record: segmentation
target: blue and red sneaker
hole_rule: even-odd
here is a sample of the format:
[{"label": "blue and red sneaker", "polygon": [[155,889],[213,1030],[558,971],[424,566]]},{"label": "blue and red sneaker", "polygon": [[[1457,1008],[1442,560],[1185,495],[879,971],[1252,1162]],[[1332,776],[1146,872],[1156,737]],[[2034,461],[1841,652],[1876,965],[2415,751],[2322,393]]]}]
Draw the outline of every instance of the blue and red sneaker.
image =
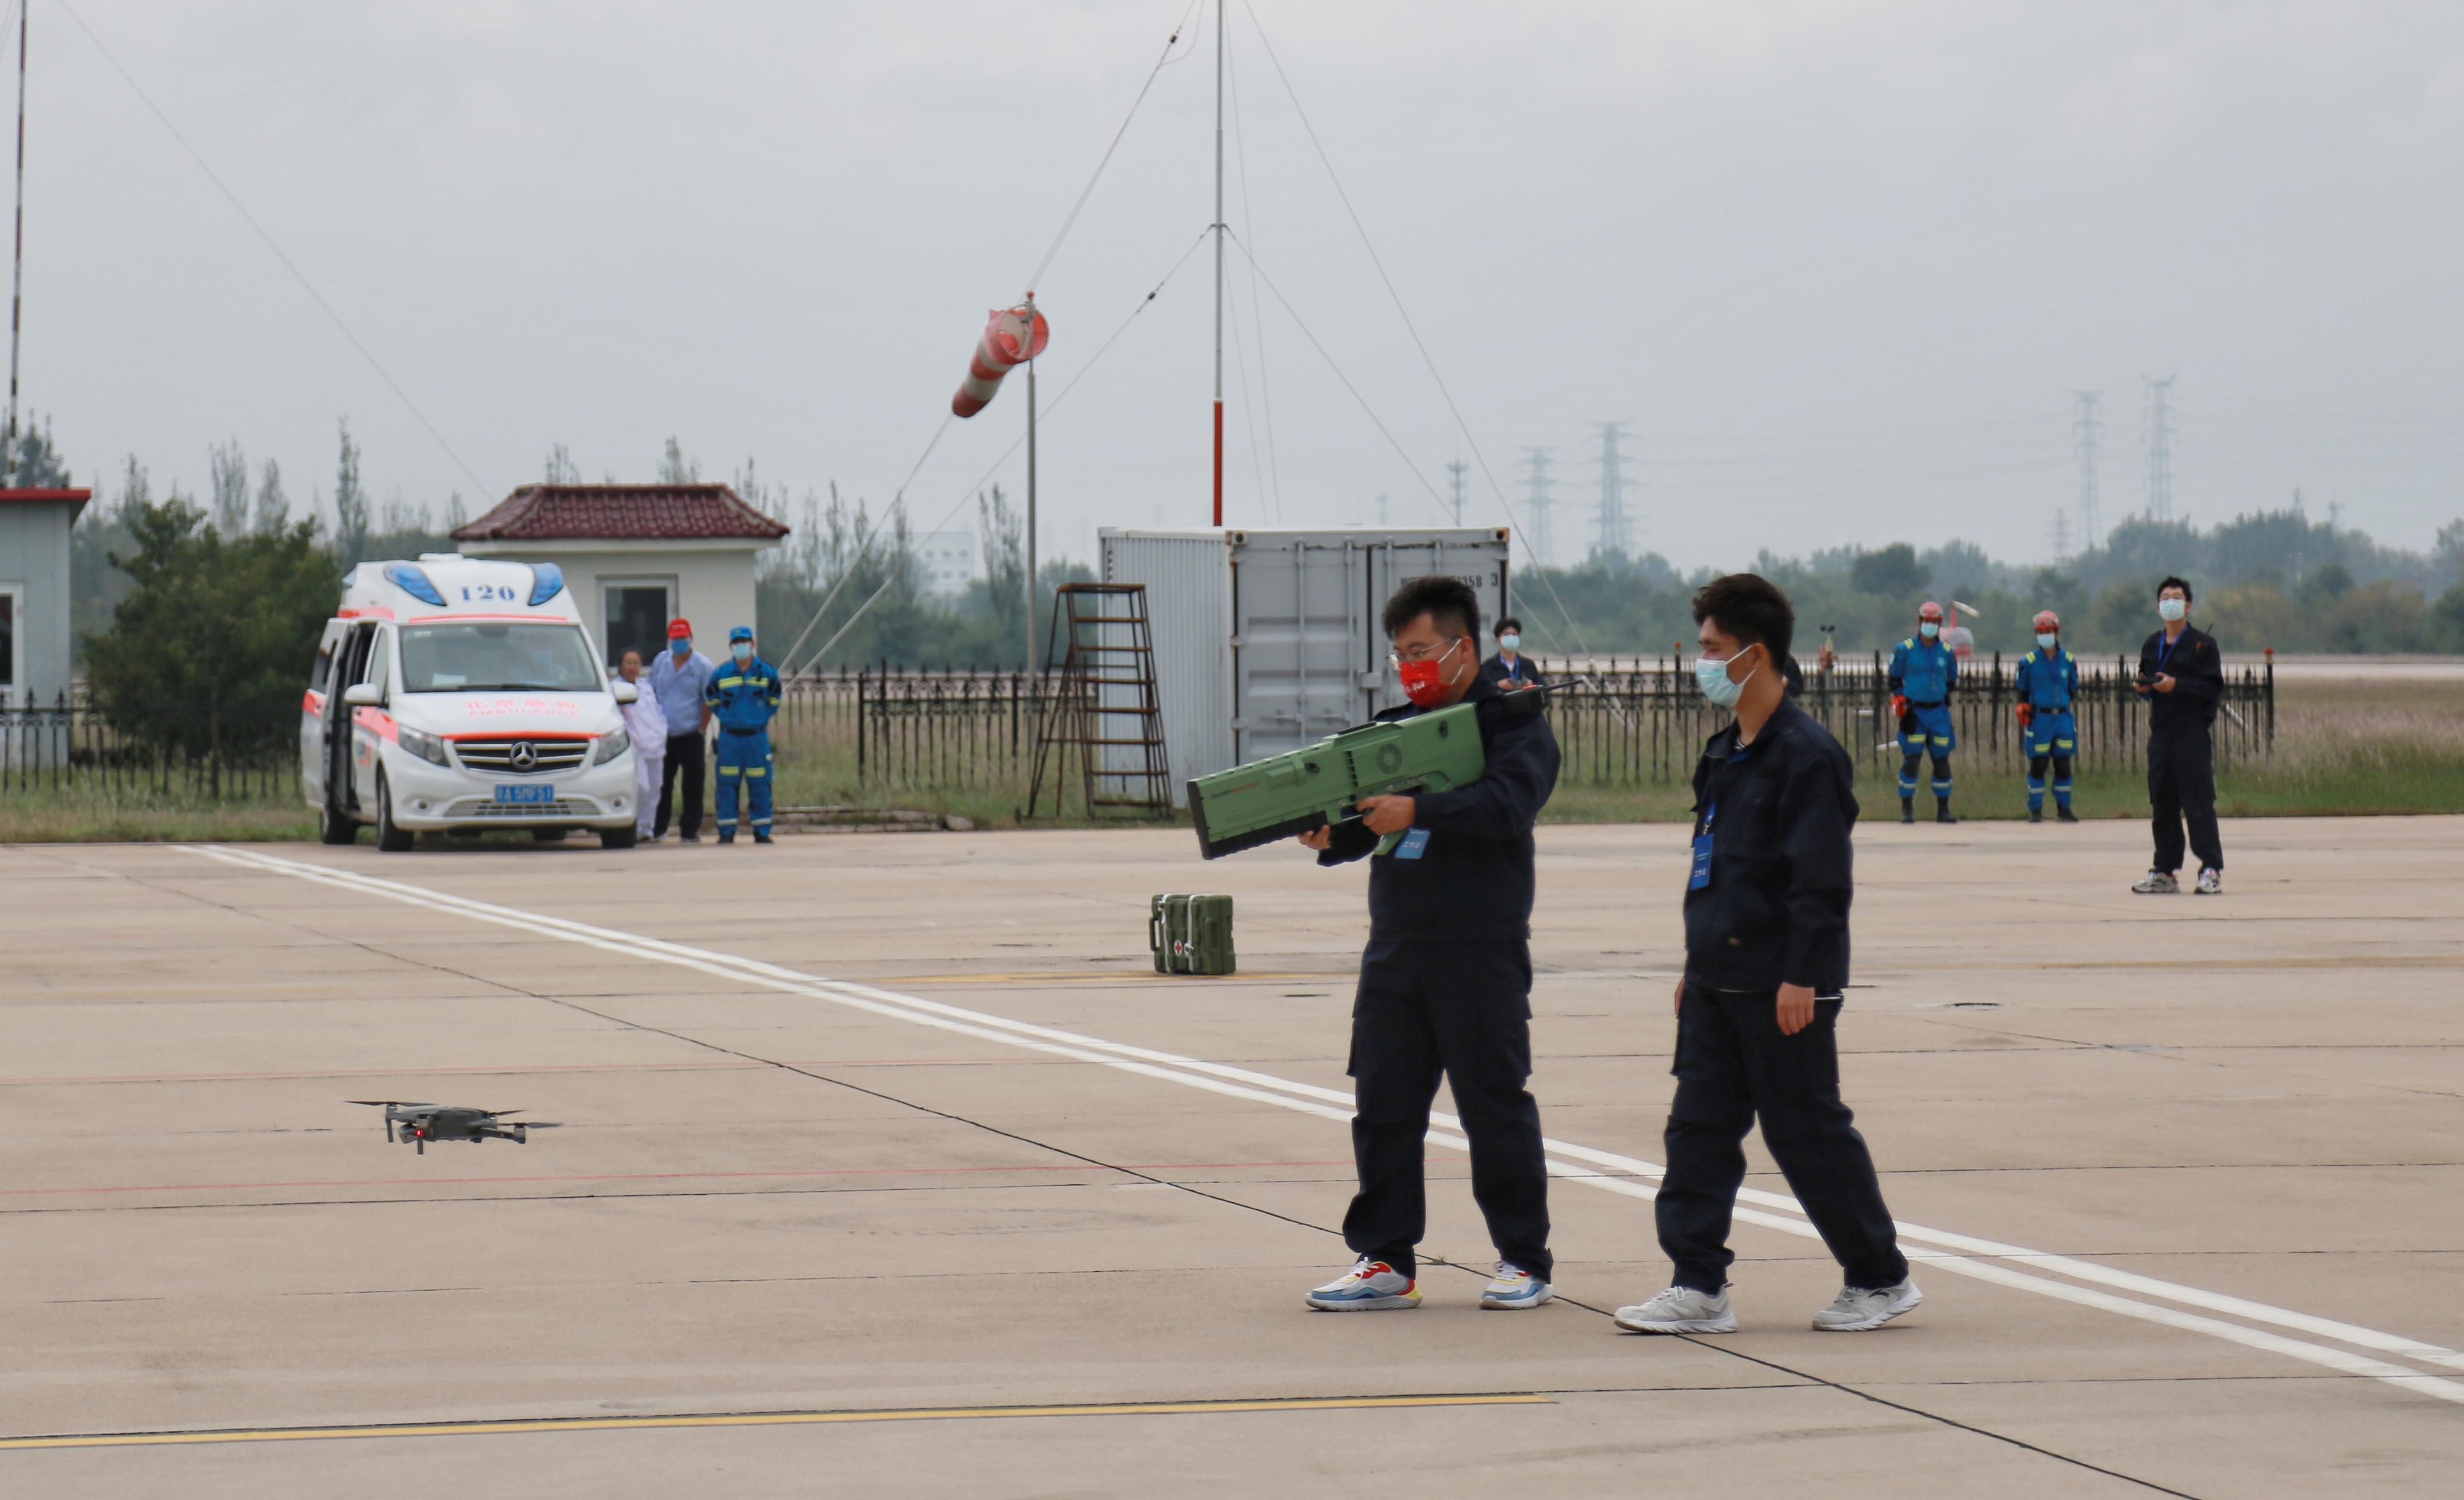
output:
[{"label": "blue and red sneaker", "polygon": [[1349,1272],[1333,1281],[1311,1290],[1305,1298],[1310,1308],[1328,1311],[1370,1311],[1418,1308],[1421,1303],[1415,1280],[1398,1272],[1386,1263],[1362,1256]]}]

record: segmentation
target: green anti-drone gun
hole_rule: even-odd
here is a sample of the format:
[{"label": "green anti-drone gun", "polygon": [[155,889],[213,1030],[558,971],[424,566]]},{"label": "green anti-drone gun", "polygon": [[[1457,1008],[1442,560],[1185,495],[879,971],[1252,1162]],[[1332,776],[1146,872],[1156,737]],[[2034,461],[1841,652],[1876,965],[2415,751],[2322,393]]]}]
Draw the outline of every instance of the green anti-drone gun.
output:
[{"label": "green anti-drone gun", "polygon": [[[1520,714],[1541,711],[1547,699],[1544,690],[1527,689],[1404,719],[1355,726],[1312,745],[1189,781],[1189,801],[1203,858],[1211,859],[1359,816],[1357,801],[1372,795],[1456,790],[1477,780],[1485,767],[1477,713],[1485,705],[1498,713]],[[1379,853],[1388,852],[1401,836],[1388,834],[1379,843]]]}]

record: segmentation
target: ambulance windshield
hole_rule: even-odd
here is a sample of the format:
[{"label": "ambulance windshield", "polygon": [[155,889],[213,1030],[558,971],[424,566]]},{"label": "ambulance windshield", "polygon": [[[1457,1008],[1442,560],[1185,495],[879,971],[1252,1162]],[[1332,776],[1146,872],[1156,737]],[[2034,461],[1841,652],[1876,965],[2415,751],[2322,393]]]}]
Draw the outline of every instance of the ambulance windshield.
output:
[{"label": "ambulance windshield", "polygon": [[598,691],[605,687],[582,632],[568,623],[464,622],[407,625],[401,628],[402,689],[410,692],[494,690]]}]

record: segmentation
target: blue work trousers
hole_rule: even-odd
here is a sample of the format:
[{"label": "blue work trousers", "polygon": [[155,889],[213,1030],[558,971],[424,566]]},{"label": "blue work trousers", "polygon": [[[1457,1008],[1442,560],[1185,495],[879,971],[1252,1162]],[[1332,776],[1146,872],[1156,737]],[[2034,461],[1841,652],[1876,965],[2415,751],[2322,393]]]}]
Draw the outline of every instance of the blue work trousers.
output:
[{"label": "blue work trousers", "polygon": [[749,800],[749,819],[756,835],[769,836],[773,822],[773,758],[767,730],[741,732],[722,728],[716,736],[716,830],[721,837],[732,837],[738,825],[739,789]]}]

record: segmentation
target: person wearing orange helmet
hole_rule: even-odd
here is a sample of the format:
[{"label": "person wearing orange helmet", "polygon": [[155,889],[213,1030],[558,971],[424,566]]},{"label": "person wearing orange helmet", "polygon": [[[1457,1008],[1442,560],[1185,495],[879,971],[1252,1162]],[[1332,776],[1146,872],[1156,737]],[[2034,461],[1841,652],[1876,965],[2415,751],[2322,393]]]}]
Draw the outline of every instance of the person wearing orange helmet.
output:
[{"label": "person wearing orange helmet", "polygon": [[2016,714],[2029,758],[2026,783],[2030,823],[2041,823],[2049,763],[2058,821],[2078,822],[2072,808],[2072,771],[2077,740],[2073,707],[2080,676],[2076,659],[2060,642],[2060,623],[2055,611],[2043,610],[2034,618],[2036,646],[2022,658],[2016,669]]},{"label": "person wearing orange helmet", "polygon": [[1952,785],[1950,759],[1956,740],[1948,703],[1959,673],[1955,651],[1941,640],[1945,617],[1942,604],[1928,599],[1920,607],[1918,633],[1897,644],[1887,666],[1891,711],[1897,721],[1903,760],[1899,778],[1902,823],[1913,823],[1917,768],[1928,750],[1932,760],[1931,787],[1937,801],[1937,823],[1956,823],[1949,807]]}]

